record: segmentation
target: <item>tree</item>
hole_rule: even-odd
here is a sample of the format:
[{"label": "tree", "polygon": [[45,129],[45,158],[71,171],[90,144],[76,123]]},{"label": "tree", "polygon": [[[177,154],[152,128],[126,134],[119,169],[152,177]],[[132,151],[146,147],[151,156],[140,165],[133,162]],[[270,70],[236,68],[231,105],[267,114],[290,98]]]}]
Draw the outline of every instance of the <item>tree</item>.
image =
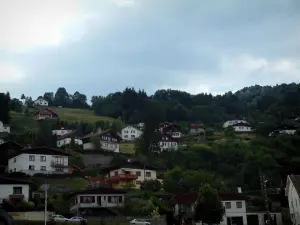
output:
[{"label": "tree", "polygon": [[144,191],[156,192],[161,190],[162,186],[161,182],[158,180],[146,180],[142,182],[140,188],[143,192]]},{"label": "tree", "polygon": [[10,108],[10,97],[9,93],[0,93],[0,120],[2,123],[9,124],[10,118],[9,110]]},{"label": "tree", "polygon": [[47,102],[48,100],[48,105],[51,106],[53,106],[54,102],[54,93],[52,92],[47,92],[45,93],[44,93],[43,97]]},{"label": "tree", "polygon": [[225,210],[219,197],[218,193],[212,189],[212,188],[209,184],[205,184],[200,188],[196,205],[195,210],[195,215],[194,217],[195,221],[201,221],[202,223],[209,224],[219,224],[223,219],[224,213],[225,215]]},{"label": "tree", "polygon": [[56,92],[54,98],[54,105],[57,106],[67,107],[70,103],[70,100],[69,95],[64,87],[59,87]]},{"label": "tree", "polygon": [[21,99],[23,104],[25,103],[25,100],[26,98],[24,94],[22,94],[20,98]]}]

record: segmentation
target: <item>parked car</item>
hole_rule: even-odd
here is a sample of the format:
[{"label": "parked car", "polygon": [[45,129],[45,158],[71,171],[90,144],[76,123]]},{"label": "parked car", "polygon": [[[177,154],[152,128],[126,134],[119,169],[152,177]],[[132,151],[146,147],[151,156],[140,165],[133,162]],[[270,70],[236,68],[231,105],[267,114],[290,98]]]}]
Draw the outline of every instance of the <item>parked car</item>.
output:
[{"label": "parked car", "polygon": [[81,217],[73,217],[69,219],[69,222],[79,222],[77,223],[87,222],[87,219],[85,219]]},{"label": "parked car", "polygon": [[151,225],[151,223],[145,220],[141,219],[134,219],[130,221],[130,224],[133,225]]},{"label": "parked car", "polygon": [[61,215],[55,215],[51,217],[52,222],[53,221],[68,222],[69,220],[69,219]]}]

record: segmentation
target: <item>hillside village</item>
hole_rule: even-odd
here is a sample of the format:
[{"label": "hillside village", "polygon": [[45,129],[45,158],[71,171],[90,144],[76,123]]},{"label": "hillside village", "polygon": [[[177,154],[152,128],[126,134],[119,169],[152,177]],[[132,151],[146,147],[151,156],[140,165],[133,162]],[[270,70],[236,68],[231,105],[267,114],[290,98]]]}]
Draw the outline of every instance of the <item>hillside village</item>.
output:
[{"label": "hillside village", "polygon": [[[183,220],[192,225],[197,209],[198,190],[206,183],[216,190],[225,210],[221,224],[228,225],[261,224],[269,220],[271,224],[278,225],[300,220],[297,209],[300,204],[298,185],[300,177],[292,174],[297,173],[298,163],[297,159],[289,165],[288,159],[299,157],[294,149],[300,148],[299,125],[299,117],[294,112],[271,127],[263,121],[253,121],[253,117],[249,119],[243,115],[223,121],[217,125],[198,120],[188,121],[163,121],[157,117],[158,111],[146,112],[145,120],[139,120],[135,123],[124,123],[125,120],[117,118],[105,121],[100,119],[93,124],[83,124],[79,121],[61,119],[62,114],[73,109],[52,105],[46,98],[40,97],[30,104],[22,101],[22,110],[17,112],[10,109],[12,127],[0,120],[0,151],[1,157],[0,199],[8,200],[14,207],[12,215],[17,220],[22,212],[44,211],[45,207],[45,192],[47,192],[47,209],[50,214],[62,215],[66,217],[77,216],[86,218],[90,221],[96,221],[102,218],[122,218],[127,221],[126,217],[135,218],[143,217],[150,219],[165,218],[178,225]],[[25,118],[35,124],[35,134],[32,127],[17,126],[13,121],[17,118]],[[277,156],[277,151],[281,151],[282,156]],[[91,109],[76,109],[82,111]]]}]

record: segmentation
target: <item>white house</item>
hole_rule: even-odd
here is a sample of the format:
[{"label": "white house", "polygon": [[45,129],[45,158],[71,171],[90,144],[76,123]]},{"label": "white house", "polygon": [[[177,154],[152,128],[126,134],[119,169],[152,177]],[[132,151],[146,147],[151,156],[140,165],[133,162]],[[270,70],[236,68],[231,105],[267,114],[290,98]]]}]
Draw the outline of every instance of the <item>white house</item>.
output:
[{"label": "white house", "polygon": [[289,175],[287,178],[287,182],[286,186],[285,193],[288,199],[289,207],[290,217],[294,225],[295,224],[300,224],[300,175]]},{"label": "white house", "polygon": [[0,132],[3,133],[10,133],[10,126],[8,125],[3,124],[2,120],[1,122],[0,120]]},{"label": "white house", "polygon": [[125,200],[124,196],[124,192],[120,190],[116,190],[111,188],[105,188],[101,188],[89,189],[82,191],[74,193],[70,196],[72,196],[70,206],[70,212],[76,214],[76,215],[80,215],[82,214],[87,215],[87,211],[91,210],[96,214],[97,209],[100,210],[104,208],[108,209],[109,211],[109,208],[124,207],[124,200]]},{"label": "white house", "polygon": [[38,173],[51,174],[57,174],[68,173],[68,158],[70,154],[62,151],[46,147],[38,147],[36,148],[24,149],[9,159],[8,164],[8,173],[17,172],[21,172],[25,173],[29,175],[33,175]]},{"label": "white house", "polygon": [[73,138],[76,145],[82,145],[83,143],[81,139],[80,140],[79,135],[77,131],[75,131],[77,130],[73,131],[64,135],[58,137],[57,140],[57,147],[61,147],[66,146],[71,144],[72,138]]},{"label": "white house", "polygon": [[41,98],[36,100],[34,102],[35,107],[36,106],[48,106],[48,101],[47,101],[44,99]]},{"label": "white house", "polygon": [[128,126],[124,128],[123,128],[121,132],[121,136],[123,140],[132,141],[138,138],[142,135],[143,132],[139,129],[133,126]]},{"label": "white house", "polygon": [[236,132],[241,132],[239,133],[247,132],[251,132],[253,131],[251,127],[248,123],[237,123],[231,126],[234,130]]},{"label": "white house", "polygon": [[274,136],[282,134],[293,135],[296,133],[297,129],[297,127],[289,125],[285,125],[278,127],[268,135],[270,136]]},{"label": "white house", "polygon": [[227,128],[228,126],[232,126],[232,125],[240,123],[249,124],[246,120],[228,120],[230,121],[226,121],[223,125],[223,128]]},{"label": "white house", "polygon": [[29,199],[29,194],[30,186],[28,182],[24,181],[15,180],[15,179],[1,177],[0,180],[0,201],[1,203],[3,199],[11,201],[14,200],[21,200],[28,201]]},{"label": "white house", "polygon": [[160,141],[159,142],[159,146],[161,150],[161,151],[170,150],[177,150],[178,148],[178,140],[177,140],[174,138],[166,134],[162,134],[162,137]]},{"label": "white house", "polygon": [[62,127],[52,130],[52,135],[60,136],[65,135],[68,133],[72,132],[74,130],[70,129],[66,129],[63,127]]}]

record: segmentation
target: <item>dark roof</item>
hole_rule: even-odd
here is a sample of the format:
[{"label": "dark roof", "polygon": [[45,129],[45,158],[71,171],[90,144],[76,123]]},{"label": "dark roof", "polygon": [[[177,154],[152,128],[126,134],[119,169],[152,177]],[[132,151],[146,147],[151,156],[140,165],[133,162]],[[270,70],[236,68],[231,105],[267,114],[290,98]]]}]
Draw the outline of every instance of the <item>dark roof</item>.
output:
[{"label": "dark roof", "polygon": [[45,147],[35,147],[37,148],[33,148],[23,149],[13,156],[9,158],[11,158],[21,154],[38,154],[53,155],[57,155],[70,156],[71,154],[57,149]]},{"label": "dark roof", "polygon": [[45,109],[42,109],[36,112],[35,115],[39,113],[41,111],[45,111],[45,110],[58,117],[58,114],[57,114],[51,110],[47,108],[43,108]]},{"label": "dark roof", "polygon": [[244,123],[240,122],[242,123],[237,123],[230,126],[242,126],[249,127],[251,126],[247,123]]},{"label": "dark roof", "polygon": [[81,136],[80,132],[78,130],[74,130],[74,131],[68,133],[64,135],[59,136],[58,135],[57,140],[61,140],[69,137],[77,137]]},{"label": "dark roof", "polygon": [[20,149],[22,149],[22,146],[19,144],[15,142],[11,141],[7,141],[3,143],[0,145],[0,148],[5,148],[7,146],[12,145]]},{"label": "dark roof", "polygon": [[[128,162],[121,164],[117,165],[113,165],[102,169],[103,172],[108,172],[114,170],[120,169],[122,168],[139,169],[144,169],[144,164],[141,163],[137,161],[132,161],[134,162]],[[148,165],[145,165],[145,169],[151,170],[155,170],[157,169],[153,167]]]},{"label": "dark roof", "polygon": [[4,177],[0,177],[0,185],[3,184],[28,184],[28,185],[32,183],[24,181],[20,180],[16,180],[11,178]]},{"label": "dark roof", "polygon": [[87,189],[82,191],[76,192],[71,194],[71,196],[83,194],[123,194],[127,193],[124,191],[118,190],[111,188],[107,188],[102,187],[98,188],[92,189]]},{"label": "dark roof", "polygon": [[293,184],[293,185],[295,188],[299,196],[300,194],[300,175],[291,175],[289,176],[291,181]]},{"label": "dark roof", "polygon": [[108,130],[104,131],[100,131],[93,133],[88,134],[81,138],[83,141],[83,139],[87,139],[93,137],[100,137],[105,134],[109,133],[113,136],[120,141],[121,141],[122,138],[116,133],[111,130]]},{"label": "dark roof", "polygon": [[[175,196],[171,199],[171,201],[173,205],[180,204],[191,204],[195,203],[198,197],[198,193],[196,192],[189,192],[191,193],[187,193]],[[219,194],[221,201],[227,201],[244,200],[248,200],[248,197],[245,196],[240,194],[226,193],[219,193]]]}]

